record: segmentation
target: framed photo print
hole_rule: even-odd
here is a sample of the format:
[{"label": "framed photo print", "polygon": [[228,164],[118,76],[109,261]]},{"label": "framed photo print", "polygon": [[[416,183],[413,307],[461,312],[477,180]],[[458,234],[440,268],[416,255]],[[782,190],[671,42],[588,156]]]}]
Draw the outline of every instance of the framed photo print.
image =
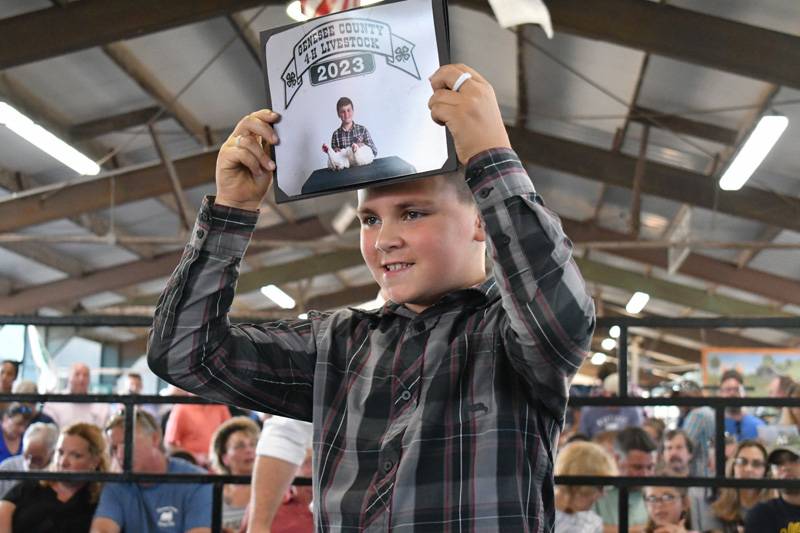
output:
[{"label": "framed photo print", "polygon": [[406,179],[456,170],[457,160],[450,134],[431,119],[427,103],[432,93],[428,78],[440,66],[450,62],[445,0],[395,0],[320,17],[301,23],[261,32],[268,106],[282,117],[274,127],[280,139],[272,154],[277,166],[274,180],[276,201],[283,202],[362,187],[390,180]]}]

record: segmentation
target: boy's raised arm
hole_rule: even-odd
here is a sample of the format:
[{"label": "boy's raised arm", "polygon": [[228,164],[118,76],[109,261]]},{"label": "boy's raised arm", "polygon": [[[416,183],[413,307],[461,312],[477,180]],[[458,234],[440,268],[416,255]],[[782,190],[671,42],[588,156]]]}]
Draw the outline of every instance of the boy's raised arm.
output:
[{"label": "boy's raised arm", "polygon": [[[545,405],[557,420],[563,419],[569,382],[581,364],[589,348],[595,320],[593,303],[580,273],[572,258],[572,244],[564,233],[559,218],[545,207],[517,155],[511,148],[492,87],[475,71],[464,65],[448,65],[439,69],[431,78],[434,94],[429,103],[433,119],[447,126],[453,135],[459,159],[466,167],[466,179],[472,190],[484,221],[494,277],[498,285],[507,322],[502,334],[504,345],[514,367],[528,384],[531,397]],[[451,89],[465,72],[470,75],[457,92]]]},{"label": "boy's raised arm", "polygon": [[152,370],[164,380],[202,396],[252,409],[310,421],[312,408],[312,379],[316,353],[312,320],[231,326],[227,316],[234,295],[240,264],[257,221],[259,206],[271,182],[275,163],[270,160],[268,146],[279,142],[271,125],[280,118],[270,110],[261,110],[243,118],[223,145],[217,158],[216,177],[217,197],[205,198],[192,232],[191,239],[158,302],[148,344],[148,361]]}]

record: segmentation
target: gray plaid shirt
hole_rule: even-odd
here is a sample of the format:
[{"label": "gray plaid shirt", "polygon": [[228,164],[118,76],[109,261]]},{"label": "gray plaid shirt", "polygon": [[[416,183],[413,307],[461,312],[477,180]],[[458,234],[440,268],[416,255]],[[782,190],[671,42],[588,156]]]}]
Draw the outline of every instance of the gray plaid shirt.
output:
[{"label": "gray plaid shirt", "polygon": [[555,215],[546,209],[513,150],[497,149],[478,155],[468,164],[467,177],[485,221],[493,260],[493,276],[479,286],[453,292],[419,315],[391,302],[375,313],[350,309],[309,315],[309,319],[231,326],[226,315],[233,298],[240,262],[257,220],[257,213],[216,206],[205,200],[190,242],[158,303],[148,353],[150,366],[161,378],[202,396],[248,408],[313,421],[315,517],[317,531],[371,531],[426,532],[472,531],[551,532],[554,524],[553,463],[567,400],[569,381],[585,358],[594,326],[594,308],[572,256],[572,247]]}]

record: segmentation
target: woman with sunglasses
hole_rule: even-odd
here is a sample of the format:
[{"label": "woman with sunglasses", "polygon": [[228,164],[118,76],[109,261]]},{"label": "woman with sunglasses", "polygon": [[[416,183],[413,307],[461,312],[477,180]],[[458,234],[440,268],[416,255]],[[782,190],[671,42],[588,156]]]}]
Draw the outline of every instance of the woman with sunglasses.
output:
[{"label": "woman with sunglasses", "polygon": [[[744,519],[748,511],[758,503],[776,497],[771,489],[748,489],[722,488],[719,492],[719,496],[710,507],[712,519],[699,525],[705,531],[711,531],[715,533],[738,533],[744,530]],[[726,475],[735,479],[761,479],[769,476],[768,454],[766,449],[760,442],[752,440],[744,440],[737,445],[733,458],[730,462]]]},{"label": "woman with sunglasses", "polygon": [[32,417],[32,412],[30,408],[14,401],[3,414],[0,426],[0,462],[9,457],[15,456],[20,454],[22,450],[22,437]]}]

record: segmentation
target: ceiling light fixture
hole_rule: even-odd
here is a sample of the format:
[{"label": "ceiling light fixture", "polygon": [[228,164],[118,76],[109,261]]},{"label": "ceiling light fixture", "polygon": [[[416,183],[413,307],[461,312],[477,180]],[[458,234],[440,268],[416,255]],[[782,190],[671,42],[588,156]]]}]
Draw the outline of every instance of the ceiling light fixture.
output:
[{"label": "ceiling light fixture", "polygon": [[617,345],[617,343],[614,339],[610,338],[605,338],[601,343],[602,350],[603,349],[609,351],[614,349]]},{"label": "ceiling light fixture", "polygon": [[601,352],[595,352],[591,358],[591,363],[595,365],[601,365],[605,363],[607,358],[606,354],[605,354]]},{"label": "ceiling light fixture", "polygon": [[[286,12],[289,17],[294,20],[300,22],[308,21],[312,17],[302,12],[302,8],[300,0],[294,0],[287,5]],[[375,4],[380,2],[383,0],[361,0],[360,2],[356,0],[351,0],[348,5],[348,9],[356,7],[362,7]]]},{"label": "ceiling light fixture", "polygon": [[615,339],[619,337],[621,332],[621,328],[617,325],[613,325],[609,330],[609,335],[610,337]]},{"label": "ceiling light fixture", "polygon": [[719,180],[719,185],[721,189],[729,191],[739,190],[751,176],[762,162],[784,132],[788,125],[788,118],[780,115],[765,115],[759,121]]},{"label": "ceiling light fixture", "polygon": [[300,0],[294,0],[287,5],[286,12],[288,16],[292,19],[296,21],[301,22],[305,21],[311,18],[302,12],[301,4]]},{"label": "ceiling light fixture", "polygon": [[82,175],[97,175],[100,171],[100,166],[83,154],[51,133],[5,102],[0,102],[0,123],[41,150]]},{"label": "ceiling light fixture", "polygon": [[275,303],[280,307],[284,309],[293,309],[296,304],[295,300],[275,285],[271,284],[266,286],[261,287],[260,292],[266,297]]},{"label": "ceiling light fixture", "polygon": [[626,306],[626,311],[631,314],[637,314],[641,312],[647,304],[650,298],[649,294],[644,292],[636,291],[630,299]]}]

